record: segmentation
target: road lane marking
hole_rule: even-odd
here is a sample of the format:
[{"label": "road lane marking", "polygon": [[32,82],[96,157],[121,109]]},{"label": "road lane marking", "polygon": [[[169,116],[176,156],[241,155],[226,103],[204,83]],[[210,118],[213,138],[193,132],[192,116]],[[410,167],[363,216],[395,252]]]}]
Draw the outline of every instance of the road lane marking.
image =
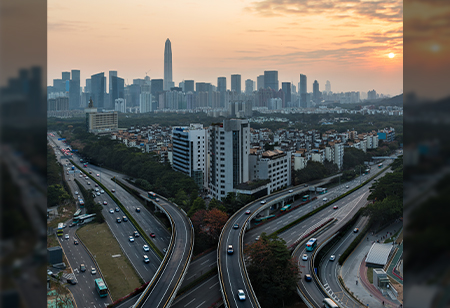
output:
[{"label": "road lane marking", "polygon": [[204,301],[195,308],[197,308],[201,306],[206,302]]},{"label": "road lane marking", "polygon": [[196,300],[195,297],[193,300],[188,303],[189,304],[184,305],[184,307],[186,307]]},{"label": "road lane marking", "polygon": [[216,285],[220,282],[219,281],[209,287],[209,289],[211,289]]}]

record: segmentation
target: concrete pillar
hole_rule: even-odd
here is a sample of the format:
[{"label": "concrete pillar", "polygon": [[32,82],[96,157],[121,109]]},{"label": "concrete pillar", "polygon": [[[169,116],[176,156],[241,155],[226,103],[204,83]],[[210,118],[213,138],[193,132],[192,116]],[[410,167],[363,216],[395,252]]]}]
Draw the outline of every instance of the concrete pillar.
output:
[{"label": "concrete pillar", "polygon": [[265,209],[259,214],[263,217],[265,217],[269,215],[270,214],[270,210],[269,210],[270,208],[269,207]]}]

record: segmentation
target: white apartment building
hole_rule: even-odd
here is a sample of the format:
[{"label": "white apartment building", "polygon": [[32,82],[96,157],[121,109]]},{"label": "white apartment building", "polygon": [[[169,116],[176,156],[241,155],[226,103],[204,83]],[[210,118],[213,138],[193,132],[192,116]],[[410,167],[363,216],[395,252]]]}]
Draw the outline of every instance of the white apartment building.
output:
[{"label": "white apartment building", "polygon": [[126,100],[122,98],[117,98],[119,99],[115,99],[115,109],[113,110],[124,113],[126,112]]},{"label": "white apartment building", "polygon": [[209,191],[211,197],[221,200],[239,184],[249,181],[249,168],[250,136],[250,128],[248,120],[242,119],[226,119],[223,123],[217,124],[212,124],[209,128],[209,143],[210,165],[209,176],[210,174]]},{"label": "white apartment building", "polygon": [[208,174],[206,166],[207,166],[208,141],[207,134],[207,130],[203,128],[203,124],[191,124],[189,128],[177,127],[173,128],[172,133],[172,166],[174,170],[182,172],[193,178],[200,188],[207,188],[207,178]]},{"label": "white apartment building", "polygon": [[280,150],[275,150],[273,151],[267,151],[262,153],[261,155],[253,154],[249,156],[249,171],[250,180],[270,179],[270,183],[268,185],[268,192],[269,194],[277,190],[291,185],[291,156],[290,152],[286,153]]}]

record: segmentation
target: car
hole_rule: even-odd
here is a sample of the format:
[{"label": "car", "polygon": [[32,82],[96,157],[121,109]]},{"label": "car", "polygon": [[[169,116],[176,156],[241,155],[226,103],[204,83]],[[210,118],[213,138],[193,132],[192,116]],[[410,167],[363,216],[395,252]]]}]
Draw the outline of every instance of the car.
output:
[{"label": "car", "polygon": [[163,248],[163,253],[166,254],[167,252],[167,248]]},{"label": "car", "polygon": [[82,178],[83,177],[80,173],[79,177]]},{"label": "car", "polygon": [[80,264],[80,270],[81,272],[85,272],[86,270],[86,266],[84,264]]},{"label": "car", "polygon": [[106,192],[104,190],[100,190],[100,193],[104,194],[102,193]]},{"label": "car", "polygon": [[228,245],[227,252],[229,254],[233,254],[234,250],[233,251],[233,246],[232,245]]},{"label": "car", "polygon": [[292,193],[294,191],[291,189],[287,192]]},{"label": "car", "polygon": [[47,271],[47,275],[51,275],[54,273],[52,271],[48,270]]},{"label": "car", "polygon": [[92,171],[89,171],[89,174],[92,174]]},{"label": "car", "polygon": [[333,209],[338,209],[338,206],[333,206]]},{"label": "car", "polygon": [[97,192],[96,195],[99,196],[100,196],[100,192]]},{"label": "car", "polygon": [[95,268],[93,266],[91,269],[91,274],[94,275],[97,273]]},{"label": "car", "polygon": [[112,208],[108,211],[112,214],[114,213],[114,210]]},{"label": "car", "polygon": [[97,196],[94,194],[91,196],[94,198]]},{"label": "car", "polygon": [[136,231],[134,231],[134,237],[139,237],[139,233]]},{"label": "car", "polygon": [[97,188],[94,190],[97,192],[99,192],[99,189]]},{"label": "car", "polygon": [[73,278],[69,278],[68,280],[67,278],[67,282],[72,285],[74,285],[78,282]]},{"label": "car", "polygon": [[153,233],[148,234],[151,236],[149,237],[155,238],[155,234]]},{"label": "car", "polygon": [[134,242],[134,240],[133,236],[129,236],[129,240],[130,242]]},{"label": "car", "polygon": [[155,201],[158,202],[159,202],[159,198],[156,198]]},{"label": "car", "polygon": [[79,244],[77,240],[78,239],[74,239],[74,245],[78,245]]},{"label": "car", "polygon": [[69,235],[67,234],[65,234],[65,239],[69,239]]},{"label": "car", "polygon": [[304,184],[304,187],[308,187],[308,184]]},{"label": "car", "polygon": [[102,202],[104,203],[102,204],[107,205],[107,201],[106,200]]},{"label": "car", "polygon": [[88,180],[87,185],[90,185],[90,182]]},{"label": "car", "polygon": [[346,186],[347,190],[349,187],[347,184]]},{"label": "car", "polygon": [[126,216],[123,216],[122,219],[125,223],[127,220],[128,220]]},{"label": "car", "polygon": [[303,261],[307,261],[308,259],[308,255],[307,254],[303,254],[302,259]]},{"label": "car", "polygon": [[325,202],[329,200],[325,197],[326,198],[323,198],[324,203]]},{"label": "car", "polygon": [[306,274],[305,277],[305,281],[309,282],[312,281],[312,276],[310,274]]},{"label": "car", "polygon": [[331,255],[330,257],[330,261],[335,261],[335,255]]},{"label": "car", "polygon": [[112,189],[111,192],[115,192],[115,189]]},{"label": "car", "polygon": [[144,254],[143,259],[145,263],[149,263],[149,258],[146,254],[145,256]]},{"label": "car", "polygon": [[101,175],[97,174],[95,175],[98,177]]},{"label": "car", "polygon": [[255,239],[257,242],[260,238],[260,237],[259,234]]},{"label": "car", "polygon": [[72,223],[68,225],[70,226],[68,227],[71,227],[76,226],[74,225],[76,224]]},{"label": "car", "polygon": [[356,228],[352,231],[355,233],[357,233],[359,230],[359,228]]},{"label": "car", "polygon": [[140,213],[138,212],[140,212],[140,208],[138,208],[140,207],[136,208],[136,212]]},{"label": "car", "polygon": [[[95,187],[98,187],[98,184],[95,184]],[[96,189],[96,191],[97,191],[97,190]]]},{"label": "car", "polygon": [[249,210],[248,210],[244,213],[248,215],[252,212]]},{"label": "car", "polygon": [[75,191],[75,195],[78,195],[79,194],[78,191]]},{"label": "car", "polygon": [[266,200],[263,200],[259,203],[264,204],[266,203]]},{"label": "car", "polygon": [[115,211],[118,212],[120,211],[118,206],[117,208],[116,206]]},{"label": "car", "polygon": [[65,224],[63,224],[63,228],[66,228],[68,226]]},{"label": "car", "polygon": [[149,251],[149,246],[147,245],[143,245],[143,250],[147,252]]},{"label": "car", "polygon": [[236,222],[233,226],[234,229],[238,229],[239,228],[239,224],[237,223]]},{"label": "car", "polygon": [[247,298],[245,298],[245,294],[243,290],[239,289],[237,293],[237,295],[239,299],[239,300],[243,301]]},{"label": "car", "polygon": [[121,221],[120,217],[117,217],[116,221],[118,222],[116,223],[121,223]]}]

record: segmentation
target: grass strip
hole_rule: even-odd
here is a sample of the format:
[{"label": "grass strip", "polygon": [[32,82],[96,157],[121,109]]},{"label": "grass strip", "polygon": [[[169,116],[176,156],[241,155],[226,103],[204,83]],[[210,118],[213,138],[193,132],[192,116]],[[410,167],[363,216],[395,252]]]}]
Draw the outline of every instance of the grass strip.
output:
[{"label": "grass strip", "polygon": [[179,296],[186,292],[207,279],[214,276],[216,273],[217,275],[217,267],[214,267],[204,274],[196,279],[185,286],[179,289],[176,296],[178,297]]},{"label": "grass strip", "polygon": [[373,269],[372,267],[368,267],[367,270],[367,276],[368,280],[372,285],[373,283]]},{"label": "grass strip", "polygon": [[[357,186],[336,198],[328,202],[309,213],[306,214],[274,232],[268,236],[281,234],[283,232],[289,229],[317,213],[350,194],[367,184],[379,175],[380,174],[376,174],[361,184]],[[386,170],[391,166],[389,165],[384,168],[380,173],[384,172]]]},{"label": "grass strip", "polygon": [[[141,285],[140,279],[135,270],[130,264],[120,247],[117,241],[113,236],[106,223],[101,224],[88,224],[80,228],[76,232],[77,235],[95,258],[97,263],[100,268],[113,300],[120,298],[130,293]],[[114,255],[121,255],[116,257],[111,257]],[[92,277],[92,287],[94,285]]]},{"label": "grass strip", "polygon": [[162,260],[164,257],[163,253],[159,250],[155,244],[151,241],[149,237],[145,232],[139,225],[133,217],[118,199],[101,183],[94,177],[92,176],[87,172],[81,168],[74,162],[70,160],[74,166],[75,166],[89,177],[94,181],[101,187],[122,210],[126,215],[131,223],[135,226],[136,229],[149,245]]}]

